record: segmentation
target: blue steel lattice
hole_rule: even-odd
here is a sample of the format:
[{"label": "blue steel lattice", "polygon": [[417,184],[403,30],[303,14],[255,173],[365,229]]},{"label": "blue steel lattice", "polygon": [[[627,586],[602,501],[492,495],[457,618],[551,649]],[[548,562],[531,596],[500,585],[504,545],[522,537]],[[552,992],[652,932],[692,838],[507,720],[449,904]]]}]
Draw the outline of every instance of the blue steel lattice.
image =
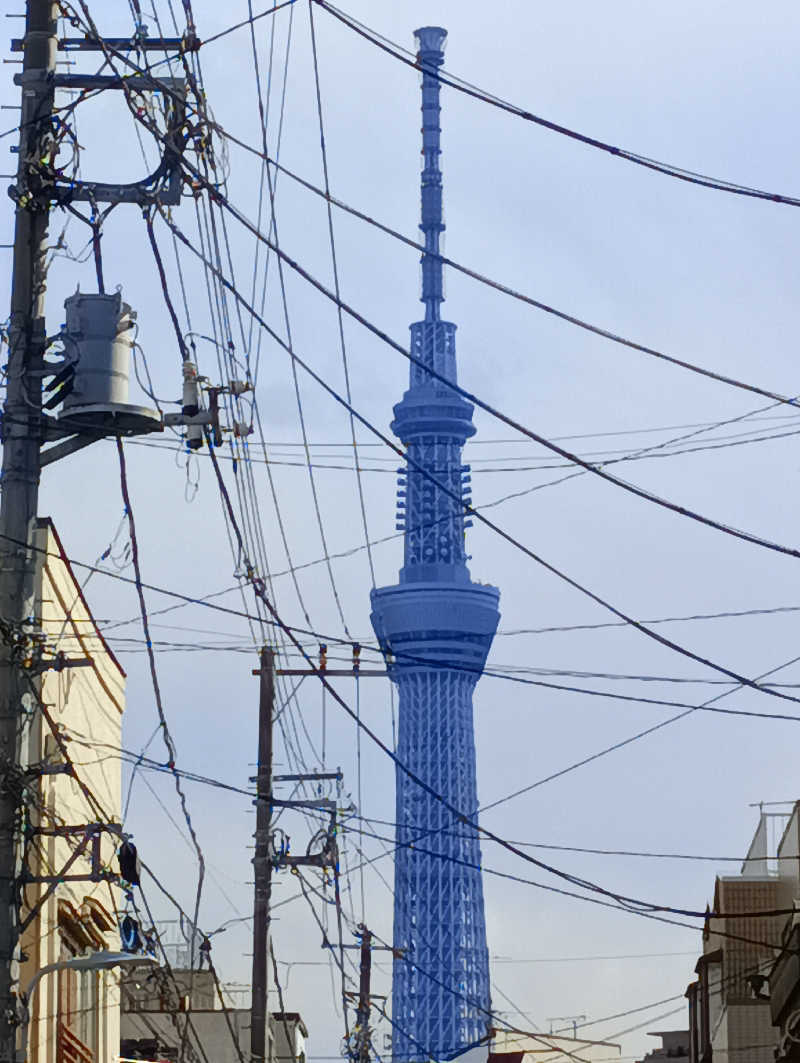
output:
[{"label": "blue steel lattice", "polygon": [[[404,531],[404,562],[397,584],[372,591],[372,622],[399,692],[398,760],[468,818],[476,816],[478,807],[472,697],[499,621],[497,589],[471,582],[465,549],[466,509],[470,504],[470,469],[461,462],[464,443],[475,432],[472,406],[451,390],[446,382],[456,383],[456,326],[439,318],[444,297],[440,242],[443,230],[438,81],[435,73],[443,61],[444,30],[432,27],[416,31],[422,75],[423,156],[421,225],[426,250],[422,257],[422,297],[426,317],[411,326],[411,353],[424,364],[412,364],[408,391],[394,408],[393,432],[406,445],[408,460],[398,477],[398,528]],[[456,821],[440,802],[398,769],[396,780],[397,851],[395,858],[394,958],[392,1000],[393,1056],[396,1063],[450,1057],[486,1036],[490,1006],[489,975],[479,843],[475,829]],[[428,366],[445,380],[431,377]]]}]

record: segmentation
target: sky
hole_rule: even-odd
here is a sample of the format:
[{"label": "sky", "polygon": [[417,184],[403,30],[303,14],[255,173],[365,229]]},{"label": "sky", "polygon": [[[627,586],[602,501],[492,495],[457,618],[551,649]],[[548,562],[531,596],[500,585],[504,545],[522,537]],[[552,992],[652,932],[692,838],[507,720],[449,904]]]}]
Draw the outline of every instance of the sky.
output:
[{"label": "sky", "polygon": [[[526,850],[564,871],[658,905],[703,911],[719,874],[735,873],[758,821],[758,803],[795,800],[797,722],[698,712],[550,780],[545,779],[681,711],[510,681],[512,677],[693,705],[732,688],[719,673],[624,626],[605,609],[477,521],[468,538],[472,576],[500,587],[501,627],[474,699],[479,791],[485,825],[506,839],[547,847]],[[569,314],[697,365],[784,395],[796,394],[797,209],[694,186],[632,165],[446,88],[442,94],[447,254],[456,261]],[[795,55],[800,13],[792,3],[561,3],[347,0],[347,12],[406,49],[420,24],[448,28],[447,71],[558,124],[690,170],[792,196],[800,161],[793,131],[800,78]],[[796,546],[797,416],[763,398],[689,372],[583,331],[449,269],[444,315],[458,324],[459,381],[480,399],[544,437],[595,460],[618,456],[745,416],[649,458],[610,466],[609,471],[659,497],[778,544]],[[586,474],[565,481],[561,460],[479,408],[465,458],[473,464],[473,503],[529,551],[628,615],[643,621],[799,606],[796,558],[727,535]],[[697,921],[669,925],[551,892],[561,881],[490,843],[482,848],[494,1009],[513,1025],[548,1031],[553,1017],[586,1016],[585,1036],[619,1040],[629,1060],[656,1046],[647,1031],[684,1025],[683,995],[701,947]],[[287,624],[370,646],[368,563],[346,411],[299,369],[296,387],[286,350],[229,305],[235,358],[254,375],[261,427],[248,441],[252,463],[220,461],[231,493],[252,474],[276,608]],[[314,8],[328,173],[332,195],[414,240],[419,236],[419,75]],[[159,681],[181,768],[247,788],[256,756],[258,681],[252,675],[263,633],[236,612],[254,610],[247,590],[216,597],[233,615],[182,602],[148,590]],[[70,557],[90,565],[114,544],[85,593],[129,676],[123,747],[165,762],[134,588],[113,576],[132,577],[115,444],[103,441],[44,470],[39,512],[53,517]],[[386,843],[394,816],[393,765],[308,678],[295,693],[282,685],[276,771],[342,768],[342,793],[372,824],[344,835],[346,867],[379,857],[344,883],[345,940],[362,917],[380,940],[391,941],[392,864]],[[231,548],[212,468],[204,451],[188,461],[173,434],[125,445],[144,582],[194,598],[235,587],[241,562]],[[186,782],[192,821],[208,864],[199,923],[212,937],[216,965],[227,982],[249,981],[253,809],[248,797]],[[254,23],[270,150],[289,170],[320,186],[323,176],[308,5],[302,1]],[[274,881],[274,941],[286,1007],[304,1014],[310,1059],[338,1058],[343,1029],[336,972],[295,878],[283,871]],[[341,297],[401,345],[420,314],[418,253],[344,212],[333,212]],[[104,225],[104,278],[138,311],[138,341],[157,396],[168,404],[181,394],[180,356],[139,208],[120,205]],[[688,651],[753,678],[797,656],[794,612],[671,621],[655,628]],[[171,778],[143,770],[135,775],[125,821],[146,861],[187,911],[193,910],[198,868]],[[287,267],[285,309],[274,259],[268,267],[263,318],[283,338],[288,317],[294,351],[341,394],[345,384],[335,306]],[[88,180],[133,181],[153,166],[157,145],[137,129],[119,93],[106,92],[77,111],[82,173]],[[259,150],[261,143],[253,56],[247,25],[199,49],[207,101],[219,126]],[[349,318],[344,329],[353,408],[384,433],[407,382],[408,362]],[[395,456],[359,425],[366,516],[378,587],[395,581],[403,552],[394,530]],[[322,201],[282,174],[274,187],[279,245],[326,286],[333,282],[327,215]],[[185,304],[170,233],[155,227],[182,330],[193,333],[201,372],[222,384],[204,276],[191,252],[180,252]],[[213,139],[231,203],[266,231],[268,202],[257,159],[217,134]],[[340,694],[390,746],[395,723],[390,684],[378,679],[338,680]],[[57,332],[69,293],[96,290],[94,263],[57,254],[48,280],[47,333]],[[264,287],[264,247],[228,215],[232,273],[246,298]],[[201,41],[247,18],[247,3],[192,0]],[[119,0],[90,6],[102,34],[130,35],[131,9]],[[750,690],[733,692],[722,705],[752,712],[794,714],[792,704]],[[279,821],[300,852],[316,829],[297,811]],[[336,596],[332,588],[304,455],[298,392]],[[172,213],[181,231],[197,242],[196,204],[188,195]],[[89,231],[72,218],[64,241],[79,259]],[[167,900],[146,880],[146,897],[160,918],[176,917]],[[389,993],[389,966],[376,956],[375,993]],[[169,2],[154,0],[164,33],[172,33]],[[319,917],[335,926],[331,905],[312,898]],[[800,668],[789,665],[774,679],[796,685]],[[620,851],[692,855],[694,859],[619,855]],[[11,205],[3,213],[3,244],[13,237]],[[159,33],[149,0],[141,5],[152,36]],[[57,237],[69,216],[55,210],[50,233]],[[389,1024],[380,1021],[374,1044],[382,1051]],[[133,381],[130,401],[153,404]],[[5,102],[17,98],[6,66]],[[600,1020],[670,998],[632,1016]]]}]

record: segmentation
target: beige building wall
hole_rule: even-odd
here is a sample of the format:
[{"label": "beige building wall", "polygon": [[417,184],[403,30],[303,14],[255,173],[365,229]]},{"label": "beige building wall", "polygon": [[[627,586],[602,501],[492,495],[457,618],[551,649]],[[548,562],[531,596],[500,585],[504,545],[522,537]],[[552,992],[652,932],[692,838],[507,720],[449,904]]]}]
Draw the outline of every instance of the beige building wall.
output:
[{"label": "beige building wall", "polygon": [[[46,772],[32,775],[33,794],[29,807],[29,828],[24,846],[27,868],[31,875],[60,875],[81,838],[80,832],[67,837],[37,832],[101,822],[119,824],[121,813],[121,763],[118,755],[125,690],[125,673],[97,629],[81,589],[51,522],[40,520],[37,535],[38,556],[37,607],[43,639],[42,660],[52,660],[54,652],[63,651],[69,660],[86,662],[82,667],[45,670],[37,681],[41,700],[96,804],[95,806],[69,774],[57,771],[65,762],[54,734],[35,696],[23,735],[23,756],[31,767],[43,766]],[[28,1054],[21,1057],[30,1063],[109,1063],[119,1057],[119,973],[60,971],[43,976],[32,1001]],[[72,955],[120,947],[117,916],[122,892],[108,881],[64,881],[46,899],[23,936],[20,987],[24,991],[35,971]],[[104,829],[99,836],[100,868],[110,873],[116,866],[117,835]],[[49,885],[29,882],[22,892],[22,919],[44,898]],[[91,858],[80,855],[66,874],[85,875],[92,871]]]},{"label": "beige building wall", "polygon": [[[200,1009],[192,1007],[190,1015],[178,1014],[174,1019],[171,1013],[154,1011],[126,1012],[122,1015],[124,1039],[146,1040],[156,1038],[162,1046],[170,1046],[176,1049],[182,1043],[185,1024],[189,1020],[188,1044],[193,1047],[199,1044],[210,1063],[241,1063],[242,1058],[248,1059],[250,1052],[250,1011],[238,1009],[224,1012],[220,1009]],[[199,1058],[199,1053],[195,1052],[195,1058]]]},{"label": "beige building wall", "polygon": [[[718,1008],[712,1008],[711,1042],[713,1053],[725,1063],[772,1063],[778,1033],[772,1026],[768,1002],[754,999],[746,978],[763,967],[766,971],[772,960],[774,943],[780,939],[781,923],[780,918],[749,915],[735,918],[736,913],[776,910],[779,904],[780,885],[777,874],[761,877],[750,870],[743,876],[717,878],[714,909],[725,913],[730,918],[709,920],[704,948],[705,954],[720,948],[723,958],[719,973],[721,992],[716,993]],[[716,931],[722,930],[733,937],[723,936]]]},{"label": "beige building wall", "polygon": [[621,1058],[621,1046],[613,1043],[586,1040],[542,1033],[541,1039],[508,1031],[495,1030],[490,1050],[491,1054],[524,1053],[523,1063],[563,1063],[567,1060],[578,1059],[587,1063],[611,1063]]},{"label": "beige building wall", "polygon": [[760,1007],[755,1001],[748,1004],[729,1005],[728,1009],[727,1024],[727,1038],[724,1044],[714,1045],[714,1056],[719,1058],[721,1063],[774,1063],[774,1055],[777,1042],[776,1029],[772,1026],[769,1008]]}]

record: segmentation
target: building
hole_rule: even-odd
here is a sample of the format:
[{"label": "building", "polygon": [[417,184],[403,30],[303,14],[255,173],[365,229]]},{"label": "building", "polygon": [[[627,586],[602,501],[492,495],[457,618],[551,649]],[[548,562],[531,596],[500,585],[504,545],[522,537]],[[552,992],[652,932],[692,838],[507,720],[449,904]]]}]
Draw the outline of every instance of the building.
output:
[{"label": "building", "polygon": [[442,64],[446,31],[432,26],[416,31],[422,75],[422,228],[426,250],[422,257],[422,297],[426,317],[411,326],[410,386],[394,409],[392,430],[408,450],[398,489],[398,528],[404,531],[404,562],[397,584],[372,591],[372,623],[399,694],[398,768],[396,774],[396,822],[392,1048],[396,1063],[429,1058],[446,1059],[487,1038],[490,1015],[489,968],[478,833],[452,811],[475,817],[478,809],[472,698],[497,627],[499,591],[471,580],[465,549],[466,516],[470,508],[469,469],[461,463],[464,442],[474,434],[473,407],[452,390],[456,380],[455,325],[440,319],[444,274],[439,252],[443,223],[438,69]]},{"label": "building", "polygon": [[305,1063],[306,1056],[305,1043],[308,1033],[304,1022],[298,1012],[275,1012],[270,1015],[270,1031],[272,1043],[272,1063]]},{"label": "building", "polygon": [[[126,675],[97,629],[82,590],[51,521],[40,520],[35,539],[38,556],[36,598],[41,642],[30,658],[31,689],[22,741],[22,763],[28,765],[29,796],[23,828],[23,869],[20,986],[23,992],[40,968],[89,952],[119,948],[118,915],[123,898],[110,873],[119,841],[121,766],[113,751],[120,747]],[[31,1063],[104,1063],[115,1058],[119,1045],[119,972],[62,970],[43,976],[31,1000],[27,1050],[19,1043],[20,1057]],[[65,745],[91,798],[65,769],[61,742]],[[111,751],[111,755],[98,755],[97,749]]]},{"label": "building", "polygon": [[165,969],[126,973],[123,980],[120,1055],[124,1058],[173,1061],[179,1059],[182,1043],[188,1046],[187,1061],[208,1059],[218,1063],[239,1063],[242,1057],[249,1058],[250,1018],[249,1008],[229,1006],[230,1001],[220,1001],[215,979],[211,971],[170,968],[169,974]]},{"label": "building", "polygon": [[[222,1001],[215,978],[211,971],[171,968],[170,974],[160,969],[126,973],[123,982],[120,1053],[121,1060],[146,1060],[152,1063],[171,1063],[179,1058],[184,1037],[189,1047],[188,1059],[208,1060],[214,1063],[241,1063],[242,1058],[250,1059],[250,1008],[242,1006],[242,994],[238,986],[232,995],[222,986]],[[300,1014],[291,1012],[275,1012],[269,1016],[269,1063],[305,1063],[305,1044],[308,1032]]]},{"label": "building", "polygon": [[703,952],[694,970],[698,977],[688,988],[690,1038],[689,1055],[691,1063],[710,1063],[711,1059],[734,1063],[774,1063],[777,1032],[773,1027],[770,1001],[762,988],[772,964],[785,919],[775,915],[759,916],[758,912],[773,912],[780,907],[781,884],[776,859],[769,856],[768,835],[778,817],[784,823],[787,817],[762,812],[757,830],[739,875],[717,877],[712,911],[703,930]]},{"label": "building", "polygon": [[569,1037],[556,1034],[542,1034],[540,1038],[508,1031],[495,1030],[487,1063],[566,1063],[571,1060],[583,1063],[610,1063],[621,1058],[621,1046],[615,1043]]},{"label": "building", "polygon": [[800,1063],[800,802],[794,804],[777,848],[777,857],[779,888],[779,907],[786,910],[797,909],[797,914],[786,915],[777,941],[779,946],[774,964],[769,972],[766,987],[768,994],[772,1021],[776,1029],[777,1043],[774,1063]]},{"label": "building", "polygon": [[687,1029],[680,1031],[664,1031],[648,1033],[648,1036],[660,1038],[662,1043],[660,1047],[648,1053],[640,1063],[655,1063],[662,1060],[673,1059],[688,1059],[689,1055],[690,1033]]}]

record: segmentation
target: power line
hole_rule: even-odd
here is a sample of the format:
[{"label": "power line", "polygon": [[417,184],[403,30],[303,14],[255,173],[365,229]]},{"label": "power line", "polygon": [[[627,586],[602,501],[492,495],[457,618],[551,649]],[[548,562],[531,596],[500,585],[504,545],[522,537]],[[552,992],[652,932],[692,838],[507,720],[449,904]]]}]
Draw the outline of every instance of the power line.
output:
[{"label": "power line", "polygon": [[284,2],[278,4],[266,10],[254,15],[251,13],[248,19],[243,20],[231,26],[224,30],[197,42],[198,47],[207,45],[225,37],[239,29],[248,26],[252,27],[255,22],[263,18],[274,14],[278,11],[286,7],[294,4],[297,0],[284,0]]},{"label": "power line", "polygon": [[[604,327],[594,324],[487,276],[441,253],[429,253],[431,258],[499,292],[578,328],[622,346],[716,381],[761,394],[768,394],[760,389],[631,339]],[[420,251],[426,251],[423,245],[355,207],[329,194],[277,161],[268,158],[266,162],[307,190],[328,200],[330,204],[410,247]],[[217,124],[215,128],[219,134],[249,153],[258,154],[256,149]],[[784,400],[795,406],[793,400]]]},{"label": "power line", "polygon": [[[250,581],[254,593],[261,600],[274,620],[278,623],[298,650],[304,655],[309,666],[335,700],[355,723],[370,739],[414,783],[454,816],[456,821],[470,827],[508,851],[561,879],[615,901],[621,906],[631,905],[630,910],[641,914],[668,911],[677,915],[707,919],[708,913],[645,902],[607,889],[597,884],[560,870],[523,851],[462,812],[418,775],[393,752],[336,691],[325,676],[324,670],[318,668],[291,631],[282,621],[274,606],[266,595],[263,581],[251,576]],[[230,517],[240,548],[245,549],[241,534],[236,524],[230,497],[212,448],[212,461],[223,505]],[[775,910],[769,914],[791,914],[792,908],[779,911]],[[727,913],[715,913],[714,918],[727,918]]]},{"label": "power line", "polygon": [[[442,71],[434,71],[431,76],[462,93],[554,132],[627,161],[683,181],[720,191],[796,207],[800,207],[800,199],[705,175],[642,155],[613,145],[551,121],[504,100]],[[401,49],[325,0],[312,0],[343,24],[380,49],[402,63],[416,70],[422,69],[418,59],[410,57]]]},{"label": "power line", "polygon": [[[515,792],[484,806],[480,811],[487,811],[519,796],[567,774],[610,753],[625,747],[692,714],[696,709],[688,709],[607,747],[545,777]],[[757,679],[758,681],[800,661],[800,657],[795,657],[761,674]],[[707,709],[710,704],[729,696],[734,690],[730,690],[721,693],[702,706]]]},{"label": "power line", "polygon": [[[514,840],[512,844],[522,847],[535,848],[583,854],[721,863],[726,862],[744,865],[750,862],[759,862],[760,858],[739,857],[715,855],[618,849],[596,848],[549,843]],[[123,747],[94,741],[71,729],[70,734],[72,742],[92,748],[106,748],[113,751],[111,755],[116,755],[130,763],[139,762],[142,769],[163,773],[172,773],[168,765]],[[185,769],[175,769],[184,780],[209,786],[252,798],[255,794],[255,789],[243,787]],[[398,823],[352,812],[349,817],[369,823],[397,828]],[[521,960],[508,960],[497,958],[499,962],[530,962]],[[629,958],[628,957],[595,957],[601,959]],[[328,813],[320,807],[320,812]]]},{"label": "power line", "polygon": [[[217,466],[215,460],[215,470],[217,474],[220,487],[223,493],[223,496],[225,500],[226,507],[228,511],[228,516],[236,530],[236,534],[240,545],[240,549],[243,549],[244,544],[241,533],[236,525],[235,517],[233,511],[231,504],[227,498],[227,497],[222,480],[218,465]],[[215,267],[211,267],[211,269],[214,269],[218,276],[218,280],[222,281],[225,286],[232,290],[234,294],[238,294],[236,291],[235,286],[225,281],[224,276],[222,276],[219,270]],[[273,608],[269,604],[266,600],[265,593],[264,595],[262,589],[256,587],[257,591],[261,592],[257,594],[261,599],[268,607],[268,610],[274,615],[276,615]],[[398,764],[400,763],[395,756],[391,754],[390,750],[385,746],[380,743],[382,748],[384,748],[393,758]],[[373,740],[378,741],[371,731],[369,729],[365,728],[373,739]],[[436,794],[431,791],[431,795],[436,797],[441,800],[441,795]],[[541,861],[531,861],[543,866]],[[414,777],[414,781],[420,784],[420,780]],[[337,698],[340,704],[344,705],[340,698]],[[480,828],[482,831],[486,831],[486,828]],[[750,680],[743,680],[749,684]],[[597,892],[609,892],[605,891],[597,890]],[[621,898],[626,900],[630,900],[630,898]],[[739,679],[738,675],[733,677]],[[560,873],[562,877],[567,877],[562,875],[564,873]],[[507,842],[505,847],[509,847]],[[407,766],[405,771],[408,772]],[[495,838],[495,840],[502,841],[500,840]],[[772,690],[768,692],[773,693]],[[351,711],[352,715],[352,709],[347,711]],[[349,708],[346,705],[345,708]],[[430,789],[429,787],[424,789]],[[549,867],[548,870],[552,870]],[[659,641],[664,641],[663,639]],[[733,674],[734,673],[728,673]],[[330,692],[333,693],[333,691]],[[293,364],[294,366],[294,361]],[[451,810],[454,811],[456,810]],[[460,813],[455,813],[458,814]],[[491,838],[491,833],[490,836]],[[526,858],[529,859],[531,858]]]},{"label": "power line", "polygon": [[[544,559],[473,507],[469,507],[467,511],[509,543],[561,580],[653,640],[696,661],[727,675],[746,686],[756,686],[751,680],[703,657],[648,628]],[[347,408],[352,409],[338,393],[284,342],[229,283],[223,277],[222,281],[256,318],[282,348],[336,401]],[[401,449],[357,411],[352,410],[356,417],[370,431],[449,497],[455,497],[452,491],[406,455]],[[202,259],[202,253],[197,250],[171,220],[165,219],[181,241]],[[788,695],[775,691],[766,691],[774,696],[797,700]],[[401,351],[407,357],[413,357]],[[463,392],[469,398],[469,393]]]},{"label": "power line", "polygon": [[[267,244],[294,271],[381,340],[441,384],[528,438],[570,462],[640,498],[675,513],[739,539],[770,550],[800,558],[800,550],[780,544],[704,515],[622,479],[583,459],[503,413],[471,392],[451,381],[404,348],[352,307],[340,299],[300,265],[262,234],[227,200],[220,198],[221,203],[242,225]],[[390,441],[370,425],[293,351],[291,343],[283,344],[274,332],[273,337],[285,348],[292,358],[292,366],[300,365],[342,405],[390,445]],[[178,239],[202,258],[201,252],[194,248],[172,219],[162,214],[167,225]],[[796,406],[796,401],[760,389],[747,388],[779,402]],[[233,286],[229,286],[232,293],[251,314],[256,312]],[[466,513],[488,523],[472,506],[466,508]],[[396,453],[410,461],[400,448],[393,447]],[[273,332],[260,317],[261,326]],[[222,283],[228,286],[228,282],[221,276]],[[444,485],[438,484],[441,490],[447,491]]]},{"label": "power line", "polygon": [[[792,721],[800,718],[787,714],[773,714],[742,710],[712,708],[708,702],[700,705],[664,699],[654,699],[547,682],[524,677],[489,671],[485,673],[489,678],[498,678],[515,683],[636,703],[685,708],[688,712],[661,722],[604,752],[624,746],[630,741],[651,733],[693,711],[699,710],[717,712],[729,715]],[[267,619],[267,625],[292,634],[292,640],[303,660],[310,661],[305,649],[293,636],[298,635],[313,636],[316,640],[351,646],[353,641],[337,636],[329,635]],[[142,588],[180,599],[185,605],[198,605],[233,616],[257,619],[261,618],[235,609],[213,604],[206,597],[197,599],[154,585],[142,582]],[[71,564],[136,587],[136,581],[119,573],[114,573],[68,558]],[[774,686],[760,686],[753,680],[737,680],[737,686],[750,686],[764,693],[772,694],[787,700],[800,702],[800,698],[783,693]],[[459,671],[474,672],[473,668],[451,661],[446,667]],[[397,659],[414,661],[420,658],[400,651],[394,655]],[[373,652],[379,652],[376,648],[366,645],[362,648]],[[593,757],[572,767],[576,767],[589,762]],[[735,692],[731,689],[719,697]],[[324,678],[324,670],[317,673]],[[779,667],[793,663],[795,659]],[[763,675],[772,674],[773,669]]]},{"label": "power line", "polygon": [[[336,307],[340,348],[344,373],[345,393],[348,403],[352,405],[352,397],[341,299],[340,282],[330,195],[329,174],[325,135],[313,5],[309,2],[309,18],[319,130],[330,248],[334,282],[334,290],[337,302]],[[362,525],[370,572],[372,587],[376,586],[375,571],[371,549],[364,492],[360,466],[354,415],[349,411],[349,420],[354,466]],[[265,143],[264,149],[265,161],[268,157]]]},{"label": "power line", "polygon": [[[564,435],[552,436],[555,441],[563,441],[625,436],[701,428],[713,428],[720,422],[714,421],[705,421],[671,425],[650,426],[640,428],[607,430],[589,433],[575,433]],[[466,441],[465,446],[469,448],[516,444],[520,443],[519,439],[510,437],[504,438],[492,438],[474,437]],[[748,418],[752,421],[774,421],[797,420],[800,415],[796,412],[762,417],[753,414]],[[303,443],[293,440],[273,440],[262,444],[267,447],[278,448],[302,448]],[[348,448],[351,444],[345,441],[318,441],[310,443],[311,448]],[[378,443],[360,442],[361,449],[382,448],[382,444]]]},{"label": "power line", "polygon": [[175,769],[177,751],[166,719],[149,628],[149,619],[142,585],[138,541],[128,483],[124,449],[121,437],[117,437],[117,446],[119,459],[121,492],[128,520],[132,560],[135,576],[135,584],[140,607],[143,632],[147,643],[149,666],[155,701],[160,727],[169,758],[168,766],[171,770],[182,811],[198,860],[198,878],[195,901],[195,925],[198,921],[205,871],[205,859],[189,811],[186,797]]},{"label": "power line", "polygon": [[[586,322],[548,306],[480,275],[443,256],[434,256],[440,258],[442,262],[497,288],[536,307],[604,337],[639,351],[667,361],[734,387],[741,388],[774,400],[781,404],[797,405],[798,401],[699,367],[640,344],[625,339],[604,329],[590,325]],[[383,229],[388,233],[419,249],[424,249],[414,242],[363,214],[331,197],[330,202]],[[204,115],[204,120],[221,135],[248,152],[261,156],[257,149],[235,137],[216,123],[211,121]],[[274,160],[266,160],[320,195],[325,196],[325,192],[282,167]],[[112,48],[106,48],[107,57],[112,55],[130,68],[147,76],[123,54]],[[239,212],[235,212],[238,220],[252,231],[252,227]],[[169,95],[176,94],[154,79],[160,90]],[[134,113],[134,117],[140,122],[147,125],[147,117]],[[157,130],[150,128],[151,133],[162,140],[162,136]],[[369,328],[369,323],[355,314],[357,320]],[[341,307],[348,313],[354,313],[344,302]],[[196,178],[201,176],[194,168],[188,167]],[[372,328],[381,339],[389,339],[381,333]],[[331,12],[336,11],[330,5],[322,4]],[[330,299],[332,295],[325,288],[321,288]],[[416,61],[409,61],[409,65],[417,67]],[[226,202],[227,209],[233,209],[230,204]],[[796,200],[793,205],[800,205],[800,200]],[[100,39],[94,30],[95,39]],[[407,357],[409,353],[401,350]],[[295,263],[292,268],[298,268]],[[321,0],[314,0],[320,4]],[[764,198],[773,198],[768,195]],[[186,160],[181,160],[187,165]]]},{"label": "power line", "polygon": [[[605,465],[656,458],[669,458],[691,454],[725,450],[735,447],[795,437],[800,434],[800,428],[759,435],[747,434],[747,438],[738,438],[677,449],[657,450],[648,448],[637,452],[626,452],[620,457],[604,457],[609,452],[596,452],[596,455],[582,456],[584,461],[595,456],[598,464]],[[512,456],[499,459],[472,459],[470,463],[473,475],[548,471],[554,469],[574,468],[577,463],[570,461],[554,463],[550,459],[525,456],[516,457]],[[255,464],[292,468],[307,469],[307,462],[288,460],[284,458],[266,457],[248,459]],[[183,448],[168,442],[163,443],[132,439],[131,445],[184,454]],[[312,463],[314,470],[353,471],[352,465],[335,464],[330,461],[314,461]],[[396,468],[387,466],[372,466],[359,464],[359,472],[396,475]],[[500,466],[493,464],[496,460],[515,461],[538,461],[536,465],[523,464]],[[396,458],[373,456],[370,460],[393,463]],[[475,467],[476,461],[483,462],[492,467]],[[237,460],[226,455],[219,455],[225,461]],[[206,453],[196,453],[193,457],[207,457]],[[729,422],[719,422],[709,427],[713,428]],[[476,508],[488,508],[495,503],[490,503]],[[671,441],[657,446],[662,447],[670,446]],[[375,544],[370,540],[369,547]],[[369,445],[360,443],[359,447]]]}]

